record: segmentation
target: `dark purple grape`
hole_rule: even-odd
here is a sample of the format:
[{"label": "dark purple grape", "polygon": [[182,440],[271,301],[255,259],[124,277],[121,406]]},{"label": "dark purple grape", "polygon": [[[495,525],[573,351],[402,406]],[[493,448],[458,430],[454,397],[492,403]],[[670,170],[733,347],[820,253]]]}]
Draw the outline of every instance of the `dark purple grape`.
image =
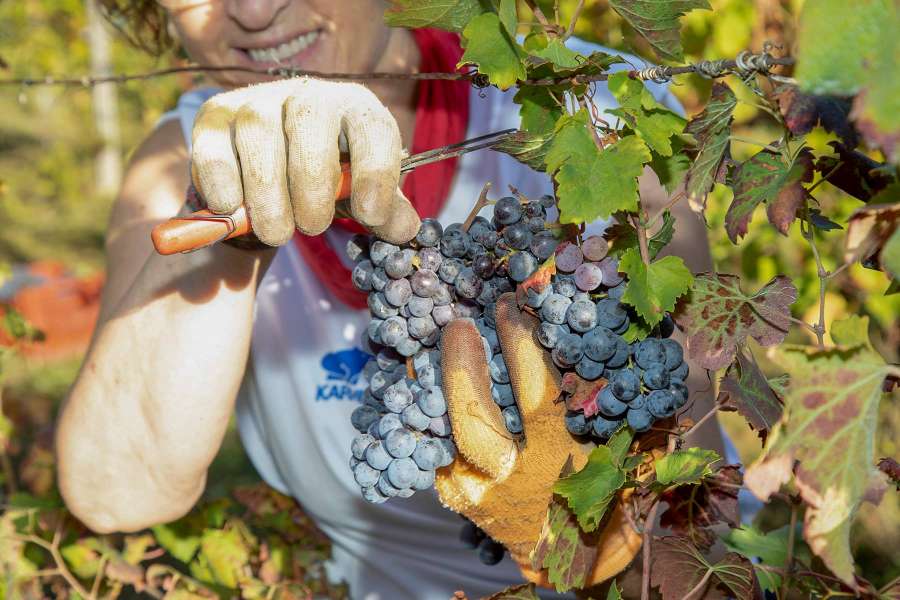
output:
[{"label": "dark purple grape", "polygon": [[585,435],[591,431],[591,424],[584,416],[583,412],[568,412],[565,417],[565,422],[567,430],[574,435]]},{"label": "dark purple grape", "polygon": [[554,207],[556,202],[554,197],[552,195],[546,194],[539,199],[542,206],[546,208],[550,208]]},{"label": "dark purple grape", "polygon": [[554,252],[558,244],[558,240],[554,237],[552,233],[548,231],[544,231],[533,236],[529,248],[538,260],[542,262],[549,258]]},{"label": "dark purple grape", "polygon": [[487,537],[481,544],[478,551],[479,560],[484,564],[490,566],[498,564],[503,558],[505,553],[505,549],[503,545]]},{"label": "dark purple grape", "polygon": [[653,390],[661,390],[667,388],[670,382],[670,375],[664,364],[657,363],[643,370],[642,379],[645,386]]},{"label": "dark purple grape", "polygon": [[444,259],[437,273],[441,280],[446,283],[452,285],[455,281],[460,272],[465,266],[464,262],[457,258]]},{"label": "dark purple grape", "polygon": [[398,314],[398,310],[389,303],[382,292],[377,292],[369,295],[367,300],[370,311],[376,317],[380,319],[386,319]]},{"label": "dark purple grape", "polygon": [[545,300],[542,305],[540,314],[543,321],[555,324],[560,325],[566,322],[566,313],[571,301],[568,297],[555,293],[551,293]]},{"label": "dark purple grape", "polygon": [[386,257],[399,250],[398,246],[379,240],[377,240],[370,245],[370,259],[374,265],[381,266]]},{"label": "dark purple grape", "polygon": [[602,275],[602,271],[599,266],[593,263],[584,263],[577,267],[574,273],[574,281],[577,287],[582,291],[591,292],[598,288],[603,283]]},{"label": "dark purple grape", "polygon": [[643,432],[649,430],[653,422],[653,418],[649,411],[643,408],[638,410],[629,409],[626,416],[627,424],[636,432]]},{"label": "dark purple grape", "polygon": [[640,378],[630,369],[623,369],[615,371],[609,383],[613,395],[620,400],[627,402],[635,398],[640,393]]},{"label": "dark purple grape", "polygon": [[604,371],[604,364],[596,362],[585,356],[584,355],[577,364],[575,368],[577,374],[584,379],[591,381],[599,379],[602,375]]},{"label": "dark purple grape", "polygon": [[532,237],[532,233],[526,223],[518,222],[503,229],[503,237],[506,243],[512,248],[519,250],[523,250],[529,247]]},{"label": "dark purple grape", "polygon": [[498,199],[494,206],[494,218],[499,223],[503,225],[509,225],[519,221],[522,215],[522,206],[516,197],[508,196]]},{"label": "dark purple grape", "polygon": [[575,271],[579,265],[583,264],[583,255],[581,250],[577,245],[570,242],[564,242],[556,248],[556,266],[559,271],[565,273],[571,273]]},{"label": "dark purple grape", "polygon": [[678,379],[686,382],[689,372],[689,367],[686,362],[682,362],[677,368],[670,370],[670,379]]},{"label": "dark purple grape", "polygon": [[501,413],[508,431],[513,434],[521,434],[523,430],[521,415],[518,408],[514,405],[512,406],[508,406],[502,409]]},{"label": "dark purple grape", "polygon": [[602,236],[594,235],[589,237],[582,242],[582,250],[585,260],[596,262],[601,260],[606,257],[608,250],[608,243]]},{"label": "dark purple grape", "polygon": [[440,241],[440,249],[442,254],[447,257],[456,258],[463,258],[467,253],[471,239],[469,235],[460,229],[452,229],[448,228],[444,234]]},{"label": "dark purple grape", "polygon": [[471,267],[465,267],[460,272],[455,281],[454,286],[458,296],[467,299],[475,299],[481,292],[485,281],[477,275]]},{"label": "dark purple grape", "polygon": [[415,252],[409,249],[399,250],[386,257],[382,265],[387,275],[394,279],[400,279],[408,276],[412,271],[412,259],[415,255]]},{"label": "dark purple grape", "polygon": [[652,391],[647,395],[646,408],[655,418],[666,418],[672,416],[675,411],[675,406],[676,400],[673,393],[668,390],[657,389]]},{"label": "dark purple grape", "polygon": [[411,291],[416,295],[425,298],[434,298],[438,293],[441,283],[438,277],[433,271],[425,269],[420,269],[411,276],[410,281]]},{"label": "dark purple grape", "polygon": [[491,230],[486,232],[479,241],[486,249],[494,249],[496,246],[499,239],[499,234],[495,231]]},{"label": "dark purple grape", "polygon": [[592,359],[598,362],[604,362],[610,359],[616,353],[617,347],[617,342],[620,338],[604,327],[596,327],[584,335],[583,340],[585,353]]},{"label": "dark purple grape", "polygon": [[663,318],[658,327],[659,336],[662,338],[668,338],[674,333],[675,325],[674,321],[670,314],[666,313]]},{"label": "dark purple grape", "polygon": [[513,253],[509,258],[507,267],[508,267],[509,276],[516,282],[521,282],[528,278],[535,270],[538,266],[535,258],[530,252],[524,251]]},{"label": "dark purple grape", "polygon": [[572,302],[567,308],[566,313],[566,321],[572,331],[579,333],[584,333],[596,327],[597,323],[597,311],[594,303],[585,301]]},{"label": "dark purple grape", "polygon": [[689,397],[689,392],[687,387],[682,380],[670,378],[670,383],[669,390],[673,395],[675,408],[681,408],[686,404]]},{"label": "dark purple grape", "polygon": [[493,275],[495,270],[493,258],[486,254],[482,254],[475,257],[472,262],[472,268],[477,275],[483,279],[490,279]]},{"label": "dark purple grape", "polygon": [[573,334],[564,334],[559,337],[555,346],[552,352],[552,356],[555,362],[569,368],[574,367],[581,359],[583,355],[583,351],[582,340],[580,336]]},{"label": "dark purple grape", "polygon": [[409,279],[396,279],[388,283],[383,292],[387,301],[394,306],[399,307],[405,306],[412,297],[412,291]]},{"label": "dark purple grape", "polygon": [[618,271],[618,261],[617,261],[611,257],[606,257],[598,263],[603,273],[603,278],[604,284],[608,287],[615,287],[624,280]]},{"label": "dark purple grape", "polygon": [[537,336],[540,343],[549,350],[551,350],[555,347],[560,336],[564,334],[565,330],[559,325],[548,322],[541,322],[537,331]]},{"label": "dark purple grape", "polygon": [[622,338],[617,336],[616,339],[616,350],[613,356],[605,361],[607,369],[618,369],[626,364],[630,356],[630,347]]},{"label": "dark purple grape", "polygon": [[347,255],[352,261],[356,262],[366,258],[368,254],[369,246],[369,240],[368,236],[361,234],[354,234],[347,242],[345,249]]},{"label": "dark purple grape", "polygon": [[443,260],[443,256],[438,249],[431,247],[423,248],[418,252],[419,263],[418,268],[437,272]]},{"label": "dark purple grape", "polygon": [[616,417],[622,415],[628,408],[627,404],[616,398],[613,394],[609,385],[606,385],[597,397],[597,408],[602,414],[611,417]]},{"label": "dark purple grape", "polygon": [[527,220],[527,227],[531,233],[538,233],[544,231],[545,227],[545,220],[540,217],[532,217]]},{"label": "dark purple grape", "polygon": [[471,521],[466,520],[460,531],[460,541],[467,547],[471,549],[477,548],[485,538],[486,534]]},{"label": "dark purple grape", "polygon": [[530,201],[523,206],[523,209],[526,216],[530,218],[545,218],[546,214],[545,209],[539,201]]},{"label": "dark purple grape", "polygon": [[666,361],[666,355],[662,341],[655,338],[647,338],[636,343],[634,347],[634,355],[635,361],[642,369],[648,369],[651,365],[658,364],[665,365]]},{"label": "dark purple grape", "polygon": [[601,440],[605,440],[612,436],[621,426],[622,422],[622,419],[610,420],[606,419],[598,415],[592,422],[592,430],[594,435]]},{"label": "dark purple grape", "polygon": [[418,244],[423,247],[430,247],[437,246],[441,239],[443,232],[443,228],[437,220],[428,218],[422,220],[420,227],[415,239]]},{"label": "dark purple grape", "polygon": [[616,300],[609,298],[605,298],[598,301],[596,310],[598,324],[614,331],[627,321],[628,317],[624,307]]},{"label": "dark purple grape", "polygon": [[680,344],[675,340],[667,338],[660,341],[660,342],[665,354],[665,367],[670,370],[677,368],[683,361],[683,350]]},{"label": "dark purple grape", "polygon": [[371,277],[374,270],[374,265],[368,260],[362,260],[355,265],[351,274],[351,279],[355,287],[362,291],[368,291],[372,289]]}]

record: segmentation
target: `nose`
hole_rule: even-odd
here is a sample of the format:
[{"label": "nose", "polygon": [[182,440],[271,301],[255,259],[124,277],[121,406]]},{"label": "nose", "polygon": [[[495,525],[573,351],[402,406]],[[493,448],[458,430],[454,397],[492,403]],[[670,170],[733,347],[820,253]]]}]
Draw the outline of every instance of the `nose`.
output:
[{"label": "nose", "polygon": [[259,31],[268,28],[279,14],[292,0],[225,0],[227,15],[242,28],[249,31]]}]

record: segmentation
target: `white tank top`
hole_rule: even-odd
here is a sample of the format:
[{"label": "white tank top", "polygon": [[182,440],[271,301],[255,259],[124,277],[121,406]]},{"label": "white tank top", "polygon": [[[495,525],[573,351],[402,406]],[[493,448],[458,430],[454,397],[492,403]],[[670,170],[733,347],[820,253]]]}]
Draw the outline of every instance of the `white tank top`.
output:
[{"label": "white tank top", "polygon": [[[350,414],[361,401],[366,384],[360,374],[367,358],[358,345],[369,320],[368,311],[349,309],[331,296],[302,260],[293,242],[281,247],[260,285],[256,301],[251,354],[237,404],[237,422],[246,451],[262,478],[272,487],[297,499],[333,543],[333,557],[327,566],[330,578],[348,582],[353,598],[369,600],[447,600],[455,590],[464,589],[471,598],[483,597],[524,580],[508,556],[497,566],[483,566],[475,553],[458,541],[462,518],[442,507],[433,490],[375,505],[363,500],[348,464],[351,439],[357,434],[350,422]],[[552,191],[549,178],[500,153],[482,151],[461,156],[447,203],[438,218],[444,226],[464,220],[485,182],[492,182],[495,193],[502,194],[510,183],[531,197]],[[513,91],[471,89],[467,138],[519,125],[518,107],[512,103]],[[166,118],[180,118],[187,144],[198,107],[218,90],[208,88],[186,92]],[[648,85],[659,101],[680,112],[682,108],[664,86]],[[326,235],[347,265],[352,266],[342,250],[348,235],[330,230]],[[594,99],[600,111],[616,106],[611,95],[601,84]],[[569,46],[585,55],[604,48],[573,39]],[[641,60],[629,56],[631,63],[639,65]],[[548,593],[542,597],[565,597]]]}]

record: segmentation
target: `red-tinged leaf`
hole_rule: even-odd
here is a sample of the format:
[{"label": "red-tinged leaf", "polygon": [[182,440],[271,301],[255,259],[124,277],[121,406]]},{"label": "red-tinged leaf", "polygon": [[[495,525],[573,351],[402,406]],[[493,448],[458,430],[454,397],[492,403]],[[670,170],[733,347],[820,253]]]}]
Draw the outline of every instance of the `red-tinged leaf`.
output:
[{"label": "red-tinged leaf", "polygon": [[651,44],[661,57],[678,61],[684,59],[680,38],[681,28],[678,18],[695,9],[711,9],[707,0],[671,0],[664,2],[653,0],[610,0],[610,6]]},{"label": "red-tinged leaf", "polygon": [[812,180],[813,172],[813,157],[808,148],[804,148],[790,161],[785,161],[781,153],[763,150],[740,165],[736,170],[733,183],[734,199],[726,214],[725,221],[726,230],[732,242],[737,243],[738,239],[746,235],[749,223],[757,206],[762,203],[773,205],[769,209],[769,219],[781,233],[786,234],[788,228],[795,218],[796,210],[806,198],[806,191],[802,184]]},{"label": "red-tinged leaf", "polygon": [[518,285],[516,289],[516,297],[517,303],[520,308],[524,307],[528,298],[527,293],[528,289],[533,289],[537,293],[541,293],[551,284],[552,278],[556,273],[555,258],[555,254],[552,255],[527,278]]},{"label": "red-tinged leaf", "polygon": [[676,534],[687,538],[698,547],[708,548],[716,541],[716,534],[710,527],[723,522],[734,528],[739,524],[738,492],[742,481],[739,465],[726,465],[716,470],[714,474],[703,479],[699,484],[678,486],[663,493],[660,498],[669,506],[661,516],[660,526],[671,530]]},{"label": "red-tinged leaf", "polygon": [[735,553],[727,553],[718,563],[712,563],[687,539],[680,537],[663,537],[654,540],[652,551],[651,585],[660,589],[663,600],[723,600],[731,597],[743,599],[753,598],[756,587],[752,564],[746,559]]},{"label": "red-tinged leaf", "polygon": [[880,459],[877,465],[878,469],[884,473],[892,481],[896,487],[900,490],[900,464],[892,458],[886,457],[881,459]]},{"label": "red-tinged leaf", "polygon": [[900,224],[900,184],[893,184],[880,193],[879,196],[894,197],[894,202],[887,204],[876,204],[872,203],[855,211],[850,215],[845,242],[845,261],[849,262],[859,260],[864,262],[874,259],[881,264],[880,254],[883,248]]},{"label": "red-tinged leaf", "polygon": [[878,162],[866,155],[850,148],[837,141],[831,141],[830,144],[838,156],[821,156],[816,163],[816,169],[824,176],[828,176],[828,183],[858,199],[867,202],[876,194],[887,187],[894,179],[886,165]]},{"label": "red-tinged leaf", "polygon": [[566,505],[566,501],[555,497],[549,507],[547,516],[537,544],[531,555],[532,568],[537,571],[548,569],[548,580],[559,593],[572,589],[584,587],[588,576],[593,570],[598,550],[596,536],[585,533],[580,527],[574,514]]},{"label": "red-tinged leaf", "polygon": [[686,186],[687,194],[692,204],[696,204],[708,194],[716,181],[728,149],[734,108],[737,103],[736,96],[725,83],[713,83],[711,97],[705,109],[687,124],[685,132],[693,135],[698,144],[696,156],[686,175]]},{"label": "red-tinged leaf", "polygon": [[757,432],[764,442],[769,430],[781,419],[783,405],[780,400],[761,371],[752,354],[748,352],[738,351],[735,361],[730,367],[721,381],[718,402],[721,410],[738,412],[746,419],[750,427]]},{"label": "red-tinged leaf", "polygon": [[858,146],[858,135],[849,120],[851,105],[848,99],[836,96],[804,94],[794,85],[786,84],[779,87],[774,94],[781,113],[789,130],[795,135],[800,136],[807,135],[819,122],[828,131],[836,134],[850,147]]},{"label": "red-tinged leaf", "polygon": [[849,537],[852,520],[863,500],[878,501],[886,486],[884,475],[874,468],[875,434],[883,381],[890,373],[900,373],[900,369],[885,362],[869,344],[867,333],[868,318],[856,317],[833,323],[831,334],[838,347],[827,349],[790,345],[780,346],[776,352],[776,363],[785,368],[790,378],[784,401],[784,412],[781,420],[770,433],[763,455],[746,471],[745,484],[758,497],[766,499],[782,485],[792,479],[806,504],[804,536],[812,551],[817,554],[834,574],[851,587],[855,586],[853,557],[850,551]]},{"label": "red-tinged leaf", "polygon": [[571,411],[583,411],[585,417],[591,417],[598,414],[597,396],[607,384],[607,380],[602,378],[594,381],[585,380],[573,372],[568,372],[562,377],[561,388],[565,400],[566,408]]},{"label": "red-tinged leaf", "polygon": [[527,583],[521,585],[513,586],[489,596],[484,600],[539,600],[534,583]]},{"label": "red-tinged leaf", "polygon": [[689,355],[699,361],[700,366],[713,370],[722,368],[732,363],[738,347],[742,346],[748,336],[754,337],[763,347],[782,343],[790,325],[790,307],[797,298],[797,290],[786,276],[776,276],[755,294],[749,296],[740,290],[738,276],[712,273],[700,275],[695,278],[690,294],[680,305],[676,318],[680,326],[686,330]]}]

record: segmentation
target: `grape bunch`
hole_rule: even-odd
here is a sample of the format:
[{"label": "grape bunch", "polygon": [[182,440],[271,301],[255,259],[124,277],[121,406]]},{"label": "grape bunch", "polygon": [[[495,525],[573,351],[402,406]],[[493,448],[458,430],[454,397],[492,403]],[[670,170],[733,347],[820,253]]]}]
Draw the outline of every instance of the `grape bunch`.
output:
[{"label": "grape bunch", "polygon": [[622,337],[632,324],[633,312],[621,302],[627,283],[618,271],[617,260],[607,255],[608,243],[602,236],[590,236],[579,245],[562,241],[555,253],[555,272],[548,286],[529,288],[527,303],[541,319],[537,336],[541,344],[550,351],[553,362],[562,372],[573,372],[587,382],[604,378],[607,382],[594,399],[596,411],[570,411],[566,417],[566,428],[574,435],[591,435],[600,440],[606,440],[625,422],[636,432],[648,431],[655,420],[670,417],[687,402],[688,392],[685,383],[688,372],[681,345],[670,337],[675,325],[667,314],[655,335],[630,344]]},{"label": "grape bunch", "polygon": [[[347,254],[356,262],[351,277],[356,288],[368,292],[368,304],[372,317],[364,337],[364,347],[375,356],[363,370],[369,385],[363,404],[352,413],[352,425],[361,433],[353,440],[351,467],[365,499],[377,503],[392,497],[406,497],[433,484],[435,469],[452,463],[455,451],[440,375],[440,329],[455,318],[472,318],[482,337],[492,382],[491,393],[511,434],[522,435],[522,422],[499,345],[494,315],[496,299],[530,276],[540,262],[552,255],[558,241],[545,227],[547,208],[555,202],[551,196],[525,203],[510,195],[495,202],[492,219],[476,216],[467,229],[459,222],[444,228],[434,219],[424,219],[415,239],[401,246],[356,235],[347,244]],[[412,373],[407,370],[407,359],[411,359]]]}]

